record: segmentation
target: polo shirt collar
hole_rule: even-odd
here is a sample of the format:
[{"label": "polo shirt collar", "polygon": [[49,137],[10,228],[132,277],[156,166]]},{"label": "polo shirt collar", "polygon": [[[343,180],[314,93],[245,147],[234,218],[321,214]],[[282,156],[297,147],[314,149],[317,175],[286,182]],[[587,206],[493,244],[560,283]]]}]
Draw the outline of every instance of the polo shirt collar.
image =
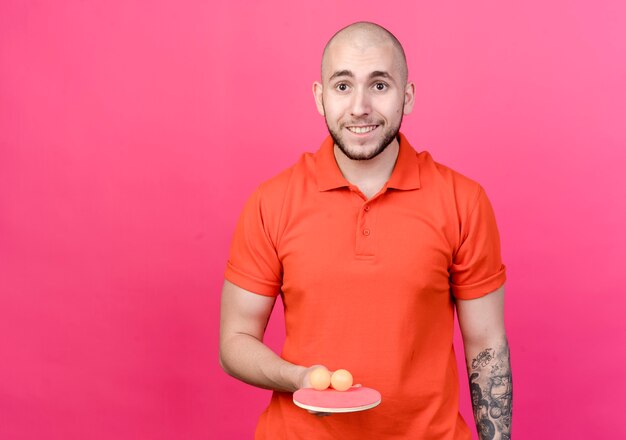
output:
[{"label": "polo shirt collar", "polygon": [[[412,147],[404,135],[399,133],[400,140],[398,157],[390,178],[385,187],[403,190],[411,190],[420,188],[420,182],[419,163],[416,151]],[[327,191],[333,189],[350,186],[350,184],[343,176],[336,162],[334,155],[334,143],[330,134],[323,142],[320,148],[316,154],[315,164],[318,187],[319,191]]]}]

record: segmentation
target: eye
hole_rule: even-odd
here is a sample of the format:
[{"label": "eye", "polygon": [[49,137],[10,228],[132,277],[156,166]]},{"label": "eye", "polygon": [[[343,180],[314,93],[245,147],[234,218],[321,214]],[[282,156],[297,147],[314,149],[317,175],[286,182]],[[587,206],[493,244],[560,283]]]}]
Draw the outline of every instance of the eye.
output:
[{"label": "eye", "polygon": [[344,92],[348,90],[348,85],[344,83],[340,83],[335,86],[336,90],[341,91],[339,92]]},{"label": "eye", "polygon": [[387,84],[386,84],[382,82],[377,82],[374,86],[377,91],[384,91],[386,88],[387,90]]}]

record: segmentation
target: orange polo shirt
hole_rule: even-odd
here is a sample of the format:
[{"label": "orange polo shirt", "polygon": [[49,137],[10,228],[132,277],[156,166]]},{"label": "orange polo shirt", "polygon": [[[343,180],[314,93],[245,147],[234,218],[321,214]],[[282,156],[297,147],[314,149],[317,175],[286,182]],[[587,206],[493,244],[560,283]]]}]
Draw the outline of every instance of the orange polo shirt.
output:
[{"label": "orange polo shirt", "polygon": [[433,160],[428,152],[417,153],[401,134],[399,155],[391,177],[379,193],[369,200],[343,177],[334,159],[332,138],[328,137],[316,154],[305,153],[295,165],[260,186],[246,204],[235,232],[225,276],[229,281],[249,291],[266,296],[282,295],[285,308],[286,338],[281,357],[298,365],[325,364],[330,370],[345,368],[352,372],[355,382],[379,390],[383,401],[377,408],[361,412],[318,417],[292,404],[292,393],[274,392],[270,404],[260,418],[256,433],[256,439],[471,439],[470,431],[458,411],[458,378],[453,345],[454,298],[473,299],[494,291],[505,282],[505,269],[501,261],[499,237],[492,208],[481,186]]}]

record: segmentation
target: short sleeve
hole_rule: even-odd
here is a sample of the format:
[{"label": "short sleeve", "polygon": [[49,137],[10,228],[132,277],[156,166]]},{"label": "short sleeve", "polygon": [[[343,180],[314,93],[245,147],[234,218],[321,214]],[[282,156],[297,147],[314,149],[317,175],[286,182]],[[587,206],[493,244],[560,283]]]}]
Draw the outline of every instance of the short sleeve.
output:
[{"label": "short sleeve", "polygon": [[229,258],[225,274],[226,279],[236,285],[248,291],[267,296],[275,296],[279,293],[282,282],[282,265],[278,257],[275,245],[272,239],[269,213],[264,213],[261,191],[257,189],[247,202],[239,219],[231,245]]},{"label": "short sleeve", "polygon": [[450,283],[453,296],[460,299],[471,299],[478,298],[494,291],[504,284],[506,276],[500,253],[500,239],[492,207],[483,189],[479,187],[475,202],[469,205],[469,210],[466,215],[462,214],[461,233],[461,239],[450,269]]}]

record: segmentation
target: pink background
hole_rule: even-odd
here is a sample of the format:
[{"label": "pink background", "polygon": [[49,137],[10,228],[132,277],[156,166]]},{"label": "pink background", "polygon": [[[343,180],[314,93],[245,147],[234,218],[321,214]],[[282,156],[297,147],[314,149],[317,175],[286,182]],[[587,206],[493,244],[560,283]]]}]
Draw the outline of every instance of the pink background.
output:
[{"label": "pink background", "polygon": [[[427,2],[319,1],[213,2],[200,1],[1,1],[0,5],[0,439],[250,439],[257,419],[270,394],[235,381],[220,370],[217,357],[219,296],[230,237],[243,202],[256,185],[295,161],[303,151],[316,151],[326,130],[314,107],[309,85],[318,77],[321,48],[335,30],[355,20],[374,20],[390,28],[404,44],[417,93],[416,112],[405,119],[403,130],[416,148],[429,150],[436,159],[483,183],[497,212],[508,272],[507,315],[515,382],[514,438],[521,439],[625,438],[624,407],[626,350],[624,254],[626,137],[626,8],[622,1],[433,1]],[[280,348],[282,317],[277,311],[267,341],[276,349]],[[466,379],[463,375],[463,414],[470,418]]]}]

